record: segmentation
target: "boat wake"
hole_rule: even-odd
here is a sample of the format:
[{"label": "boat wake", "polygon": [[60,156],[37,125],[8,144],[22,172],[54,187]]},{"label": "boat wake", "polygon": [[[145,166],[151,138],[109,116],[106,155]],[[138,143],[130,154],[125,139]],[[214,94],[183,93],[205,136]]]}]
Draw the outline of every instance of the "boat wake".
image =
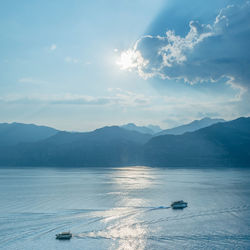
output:
[{"label": "boat wake", "polygon": [[[216,240],[224,237],[225,240],[233,239],[235,240],[250,241],[250,236],[244,235],[223,234],[186,236],[184,235],[155,235],[154,231],[156,227],[167,227],[169,223],[188,220],[196,218],[211,218],[211,216],[225,215],[232,216],[239,216],[239,213],[250,210],[250,205],[244,205],[235,207],[220,209],[197,211],[188,210],[177,212],[172,210],[170,206],[158,206],[154,207],[144,206],[123,206],[110,209],[80,209],[66,210],[59,213],[36,213],[19,213],[13,214],[13,220],[16,220],[15,225],[15,232],[2,215],[3,223],[0,228],[4,228],[4,235],[2,235],[1,243],[2,247],[22,239],[36,239],[45,237],[54,238],[57,232],[72,230],[74,239],[108,239],[122,241],[131,241],[136,245],[136,239],[155,241],[172,241],[176,240],[180,241],[191,240],[203,240],[212,239]],[[193,223],[189,221],[188,223]]]}]

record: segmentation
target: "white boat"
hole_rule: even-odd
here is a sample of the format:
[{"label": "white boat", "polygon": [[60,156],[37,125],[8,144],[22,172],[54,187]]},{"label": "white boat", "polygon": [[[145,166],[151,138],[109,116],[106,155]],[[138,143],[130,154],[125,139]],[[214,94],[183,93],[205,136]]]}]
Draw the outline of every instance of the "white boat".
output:
[{"label": "white boat", "polygon": [[189,203],[182,201],[184,200],[179,200],[181,201],[176,201],[171,204],[171,207],[174,209],[182,209],[188,206],[186,205]]},{"label": "white boat", "polygon": [[72,233],[68,232],[61,232],[63,233],[56,234],[56,239],[63,240],[68,240],[72,238]]}]

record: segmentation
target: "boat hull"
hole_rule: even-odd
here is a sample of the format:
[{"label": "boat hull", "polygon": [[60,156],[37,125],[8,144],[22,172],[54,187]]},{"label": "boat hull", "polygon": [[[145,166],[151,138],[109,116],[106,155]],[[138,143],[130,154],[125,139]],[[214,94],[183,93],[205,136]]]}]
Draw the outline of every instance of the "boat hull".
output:
[{"label": "boat hull", "polygon": [[59,235],[56,235],[56,239],[61,240],[70,240],[72,238],[72,234],[65,235],[61,234],[57,234]]},{"label": "boat hull", "polygon": [[180,204],[176,204],[170,206],[174,209],[182,209],[187,207],[187,203],[184,203]]}]

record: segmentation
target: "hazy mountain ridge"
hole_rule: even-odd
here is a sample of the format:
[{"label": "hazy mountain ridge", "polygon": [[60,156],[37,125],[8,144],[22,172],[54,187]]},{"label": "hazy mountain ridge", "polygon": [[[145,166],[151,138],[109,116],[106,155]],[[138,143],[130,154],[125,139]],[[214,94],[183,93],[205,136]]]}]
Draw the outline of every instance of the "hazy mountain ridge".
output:
[{"label": "hazy mountain ridge", "polygon": [[153,137],[151,135],[129,130],[116,126],[106,127],[90,132],[81,133],[79,132],[68,132],[60,131],[53,135],[45,139],[35,142],[27,142],[14,145],[0,145],[0,166],[50,166],[81,167],[88,166],[99,167],[137,165],[168,167],[188,167],[241,166],[250,167],[250,118],[240,118],[232,121],[217,123],[205,128],[192,132],[188,132],[181,135],[166,135]]},{"label": "hazy mountain ridge", "polygon": [[225,120],[223,119],[214,119],[206,117],[200,120],[195,120],[190,123],[186,124],[176,127],[169,129],[164,130],[154,135],[156,136],[169,134],[178,135],[183,134],[187,132],[192,132],[197,130],[203,128],[207,127],[219,122],[225,122]]},{"label": "hazy mountain ridge", "polygon": [[106,127],[90,132],[81,133],[77,132],[60,132],[49,138],[36,143],[23,143],[23,144],[10,147],[1,148],[0,157],[0,165],[43,166],[73,166],[114,166],[131,164],[138,161],[138,156],[142,146],[152,137],[149,135],[127,130],[116,126],[111,127]]},{"label": "hazy mountain ridge", "polygon": [[14,123],[0,123],[0,146],[3,145],[7,146],[14,145],[24,142],[33,142],[42,140],[54,135],[59,131],[55,129],[50,127],[44,126],[40,126],[32,124]]},{"label": "hazy mountain ridge", "polygon": [[158,126],[156,125],[140,126],[138,126],[133,123],[129,123],[121,126],[120,127],[131,131],[135,131],[146,134],[150,134],[152,135],[158,133],[163,130]]},{"label": "hazy mountain ridge", "polygon": [[194,132],[190,132],[180,135],[165,135],[152,138],[149,142],[144,145],[144,154],[143,161],[149,165],[156,166],[180,166],[178,165],[198,167],[199,165],[208,166],[224,165],[228,167],[232,165],[242,165],[250,167],[250,118],[239,118],[230,122],[218,123]]}]

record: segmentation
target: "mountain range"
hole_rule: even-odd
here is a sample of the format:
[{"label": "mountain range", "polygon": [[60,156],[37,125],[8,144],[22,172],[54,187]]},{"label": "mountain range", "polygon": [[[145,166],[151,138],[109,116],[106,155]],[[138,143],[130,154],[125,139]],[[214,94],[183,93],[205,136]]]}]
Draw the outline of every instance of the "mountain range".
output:
[{"label": "mountain range", "polygon": [[56,134],[59,131],[55,129],[50,127],[34,125],[35,124],[10,123],[12,124],[4,123],[0,123],[0,146],[2,145],[6,146],[15,145],[22,142],[33,142],[45,139]]},{"label": "mountain range", "polygon": [[176,127],[173,128],[160,131],[156,134],[156,136],[170,134],[174,135],[178,135],[183,134],[187,132],[192,132],[197,130],[203,128],[210,126],[219,122],[225,122],[225,120],[223,119],[214,119],[207,117],[204,118],[200,120],[195,120],[190,123]]},{"label": "mountain range", "polygon": [[202,128],[204,128],[217,123],[220,122],[225,122],[225,120],[223,119],[214,119],[207,117],[206,117],[199,120],[195,120],[187,124],[186,124],[176,127],[169,129],[162,130],[159,126],[154,125],[142,126],[138,126],[133,123],[129,123],[121,126],[119,126],[128,130],[135,131],[142,133],[149,134],[156,136],[169,134],[178,135],[183,134],[187,132],[192,132]]},{"label": "mountain range", "polygon": [[21,143],[14,145],[0,147],[0,165],[39,166],[91,166],[100,167],[126,165],[130,165],[138,161],[139,152],[141,148],[151,137],[151,135],[131,131],[115,126],[98,129],[92,132],[79,133],[77,132],[65,132],[61,131],[46,139],[36,142]]},{"label": "mountain range", "polygon": [[250,118],[240,118],[235,120],[227,122],[221,122],[193,132],[188,132],[181,135],[166,135],[154,137],[144,145],[144,155],[143,159],[145,164],[152,166],[181,166],[194,167],[207,166],[211,167],[216,166],[225,166],[229,167],[238,166],[250,167]]},{"label": "mountain range", "polygon": [[153,134],[159,133],[163,130],[158,126],[154,125],[142,126],[138,126],[133,123],[129,123],[121,126],[119,127],[132,131],[136,131],[142,133],[154,135]]},{"label": "mountain range", "polygon": [[201,129],[179,135],[163,135],[155,136],[150,133],[140,132],[116,126],[106,127],[90,132],[81,133],[60,131],[50,128],[33,125],[17,124],[0,124],[0,166],[51,166],[74,167],[104,167],[115,166],[138,165],[169,167],[211,167],[215,166],[238,167],[250,167],[250,118],[242,118],[227,122],[220,122]]}]

